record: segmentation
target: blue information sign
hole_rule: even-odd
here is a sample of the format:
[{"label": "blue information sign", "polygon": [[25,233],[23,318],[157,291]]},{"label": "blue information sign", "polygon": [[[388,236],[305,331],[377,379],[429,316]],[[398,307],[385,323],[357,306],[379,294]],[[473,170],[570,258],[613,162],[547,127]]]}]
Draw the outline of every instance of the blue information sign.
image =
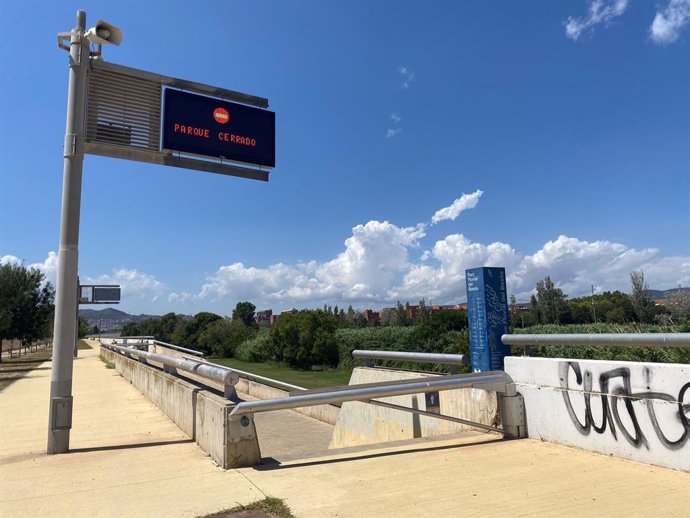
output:
[{"label": "blue information sign", "polygon": [[467,288],[471,362],[472,372],[479,372],[491,370],[504,370],[504,357],[510,355],[510,347],[502,344],[501,336],[509,332],[508,309],[506,284],[504,268],[485,267],[466,270],[466,284]]},{"label": "blue information sign", "polygon": [[163,111],[162,148],[166,150],[178,151],[267,167],[275,167],[275,112],[167,88],[164,92]]}]

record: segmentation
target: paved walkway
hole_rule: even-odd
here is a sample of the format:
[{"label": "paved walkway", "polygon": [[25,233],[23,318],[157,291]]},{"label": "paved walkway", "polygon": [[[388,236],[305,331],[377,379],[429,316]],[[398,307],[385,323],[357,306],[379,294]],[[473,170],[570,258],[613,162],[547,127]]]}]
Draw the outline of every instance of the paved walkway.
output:
[{"label": "paved walkway", "polygon": [[530,440],[503,441],[482,435],[301,460],[295,459],[278,465],[223,471],[128,382],[102,364],[94,351],[81,351],[75,366],[75,406],[70,455],[45,455],[49,385],[49,370],[37,370],[0,393],[0,516],[142,516],[191,517],[258,500],[267,495],[283,498],[298,517],[393,517],[478,515],[483,516],[546,516],[567,515],[688,516],[689,474],[663,469]]}]

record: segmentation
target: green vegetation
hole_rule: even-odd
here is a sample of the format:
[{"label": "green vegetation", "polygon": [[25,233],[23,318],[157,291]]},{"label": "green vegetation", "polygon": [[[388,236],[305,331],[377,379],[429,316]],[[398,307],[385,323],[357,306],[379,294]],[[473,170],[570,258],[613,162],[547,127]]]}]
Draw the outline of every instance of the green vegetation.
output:
[{"label": "green vegetation", "polygon": [[283,364],[272,362],[255,363],[247,362],[232,358],[211,358],[212,362],[222,365],[278,380],[295,385],[310,389],[323,388],[339,385],[347,385],[349,381],[352,368],[341,368],[319,371],[315,371],[295,370]]},{"label": "green vegetation", "polygon": [[[258,511],[262,512],[265,518],[295,518],[291,511],[281,499],[271,497],[267,497],[263,500],[246,505],[240,505],[228,510],[222,511],[198,518],[232,518],[235,516],[247,516],[246,511]],[[252,513],[252,516],[258,516]]]},{"label": "green vegetation", "polygon": [[[23,345],[51,336],[54,307],[54,290],[49,281],[44,283],[45,275],[37,269],[9,263],[0,265],[0,344],[3,339],[19,339]],[[0,362],[3,360],[0,354]]]},{"label": "green vegetation", "polygon": [[[360,349],[469,354],[469,339],[467,314],[464,310],[429,307],[422,299],[416,307],[400,303],[379,313],[357,311],[324,305],[323,309],[284,312],[273,326],[255,323],[255,305],[246,301],[237,303],[230,319],[205,311],[189,319],[171,313],[159,318],[128,325],[121,335],[153,335],[159,340],[199,350],[216,358],[219,363],[309,388],[347,383],[352,368],[362,363],[352,359],[352,350]],[[690,290],[677,290],[664,306],[653,304],[642,272],[631,272],[631,295],[616,291],[568,300],[566,294],[547,276],[538,282],[529,308],[518,306],[513,295],[510,308],[511,333],[595,333],[690,332]],[[579,358],[690,363],[690,352],[682,349],[577,347],[532,347],[532,355]],[[398,362],[382,362],[389,367],[444,371],[446,366]],[[522,354],[522,348],[515,348],[514,354]]]},{"label": "green vegetation", "polygon": [[[538,357],[611,360],[668,363],[690,363],[690,349],[686,348],[603,347],[599,346],[588,347],[547,345],[547,346],[530,347],[530,356]],[[542,325],[529,328],[515,330],[516,334],[573,334],[580,333],[589,334],[612,333],[652,333],[663,332],[668,333],[681,332],[678,327],[647,324],[600,324],[570,325]],[[519,355],[523,353],[523,347],[513,347],[513,354]]]},{"label": "green vegetation", "polygon": [[100,356],[100,360],[104,363],[106,368],[109,369],[113,369],[115,368],[115,364],[104,357]]},{"label": "green vegetation", "polygon": [[270,358],[279,361],[283,361],[289,366],[300,369],[308,369],[315,365],[334,367],[338,365],[338,349],[335,336],[337,321],[335,315],[319,310],[307,310],[292,314],[285,314],[272,329],[270,339]]}]

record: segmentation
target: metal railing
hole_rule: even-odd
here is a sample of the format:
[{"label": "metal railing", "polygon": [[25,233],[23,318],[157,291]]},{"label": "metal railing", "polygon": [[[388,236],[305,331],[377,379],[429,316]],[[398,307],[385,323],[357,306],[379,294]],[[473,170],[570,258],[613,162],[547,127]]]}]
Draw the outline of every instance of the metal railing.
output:
[{"label": "metal railing", "polygon": [[598,346],[603,347],[623,347],[690,347],[690,333],[603,333],[599,334],[505,334],[500,338],[505,345],[527,346],[538,345]]},{"label": "metal railing", "polygon": [[248,372],[228,367],[231,370],[241,378],[282,390],[289,392],[298,391],[304,391],[308,390],[304,387],[294,385]]},{"label": "metal railing", "polygon": [[214,381],[223,384],[225,397],[234,397],[235,394],[234,387],[239,380],[238,374],[232,369],[223,366],[212,364],[208,362],[168,356],[144,351],[131,347],[102,343],[102,346],[131,358],[133,356],[144,362],[155,362],[163,365],[166,372],[173,374],[179,369]]},{"label": "metal railing", "polygon": [[203,352],[191,349],[160,341],[154,339],[151,343],[155,345],[159,345],[164,347],[185,353],[203,358],[204,354]]},{"label": "metal railing", "polygon": [[402,361],[418,363],[433,363],[445,365],[450,365],[449,370],[451,374],[457,374],[459,365],[469,365],[469,360],[466,355],[456,354],[426,353],[398,351],[368,350],[355,350],[351,353],[354,359],[364,359],[367,367],[373,367],[373,360],[385,360]]},{"label": "metal railing", "polygon": [[351,401],[359,401],[453,421],[484,429],[500,432],[512,437],[524,436],[524,412],[509,412],[511,416],[522,416],[518,422],[504,422],[503,429],[454,417],[401,406],[376,400],[375,398],[434,392],[465,388],[478,388],[497,392],[499,396],[517,403],[519,397],[515,391],[515,386],[507,374],[501,371],[490,371],[479,373],[431,377],[422,379],[374,383],[359,386],[355,385],[341,388],[312,391],[302,394],[296,394],[288,397],[238,403],[232,411],[230,416],[240,416],[255,413],[329,404],[336,404]]},{"label": "metal railing", "polygon": [[[307,390],[306,388],[248,372],[212,363],[205,359],[202,352],[167,343],[146,337],[122,337],[118,339],[102,339],[101,343],[104,345],[118,345],[117,340],[128,340],[127,344],[128,348],[137,345],[148,345],[153,344],[174,350],[194,355],[199,357],[199,361],[207,365],[214,366],[234,373],[240,378],[246,379],[251,381],[289,392]],[[128,341],[136,339],[146,339],[138,343]]]},{"label": "metal railing", "polygon": [[200,357],[204,357],[204,353],[200,351],[187,348],[157,340],[156,340],[154,336],[126,336],[122,337],[109,339],[110,338],[102,338],[101,343],[108,343],[118,345],[159,345],[173,350]]}]

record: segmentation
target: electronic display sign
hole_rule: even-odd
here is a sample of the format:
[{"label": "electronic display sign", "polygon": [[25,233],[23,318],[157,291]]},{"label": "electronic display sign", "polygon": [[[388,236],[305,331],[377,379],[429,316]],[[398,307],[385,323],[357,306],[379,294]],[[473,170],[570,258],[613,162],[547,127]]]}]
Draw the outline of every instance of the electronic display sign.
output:
[{"label": "electronic display sign", "polygon": [[471,362],[472,372],[479,372],[493,370],[504,370],[504,357],[510,355],[510,347],[503,344],[500,337],[509,332],[508,308],[505,269],[494,267],[482,267],[465,270],[467,293]]},{"label": "electronic display sign", "polygon": [[270,111],[177,90],[166,88],[164,92],[163,109],[162,148],[166,150],[177,151],[267,167],[275,167],[275,113]]}]

